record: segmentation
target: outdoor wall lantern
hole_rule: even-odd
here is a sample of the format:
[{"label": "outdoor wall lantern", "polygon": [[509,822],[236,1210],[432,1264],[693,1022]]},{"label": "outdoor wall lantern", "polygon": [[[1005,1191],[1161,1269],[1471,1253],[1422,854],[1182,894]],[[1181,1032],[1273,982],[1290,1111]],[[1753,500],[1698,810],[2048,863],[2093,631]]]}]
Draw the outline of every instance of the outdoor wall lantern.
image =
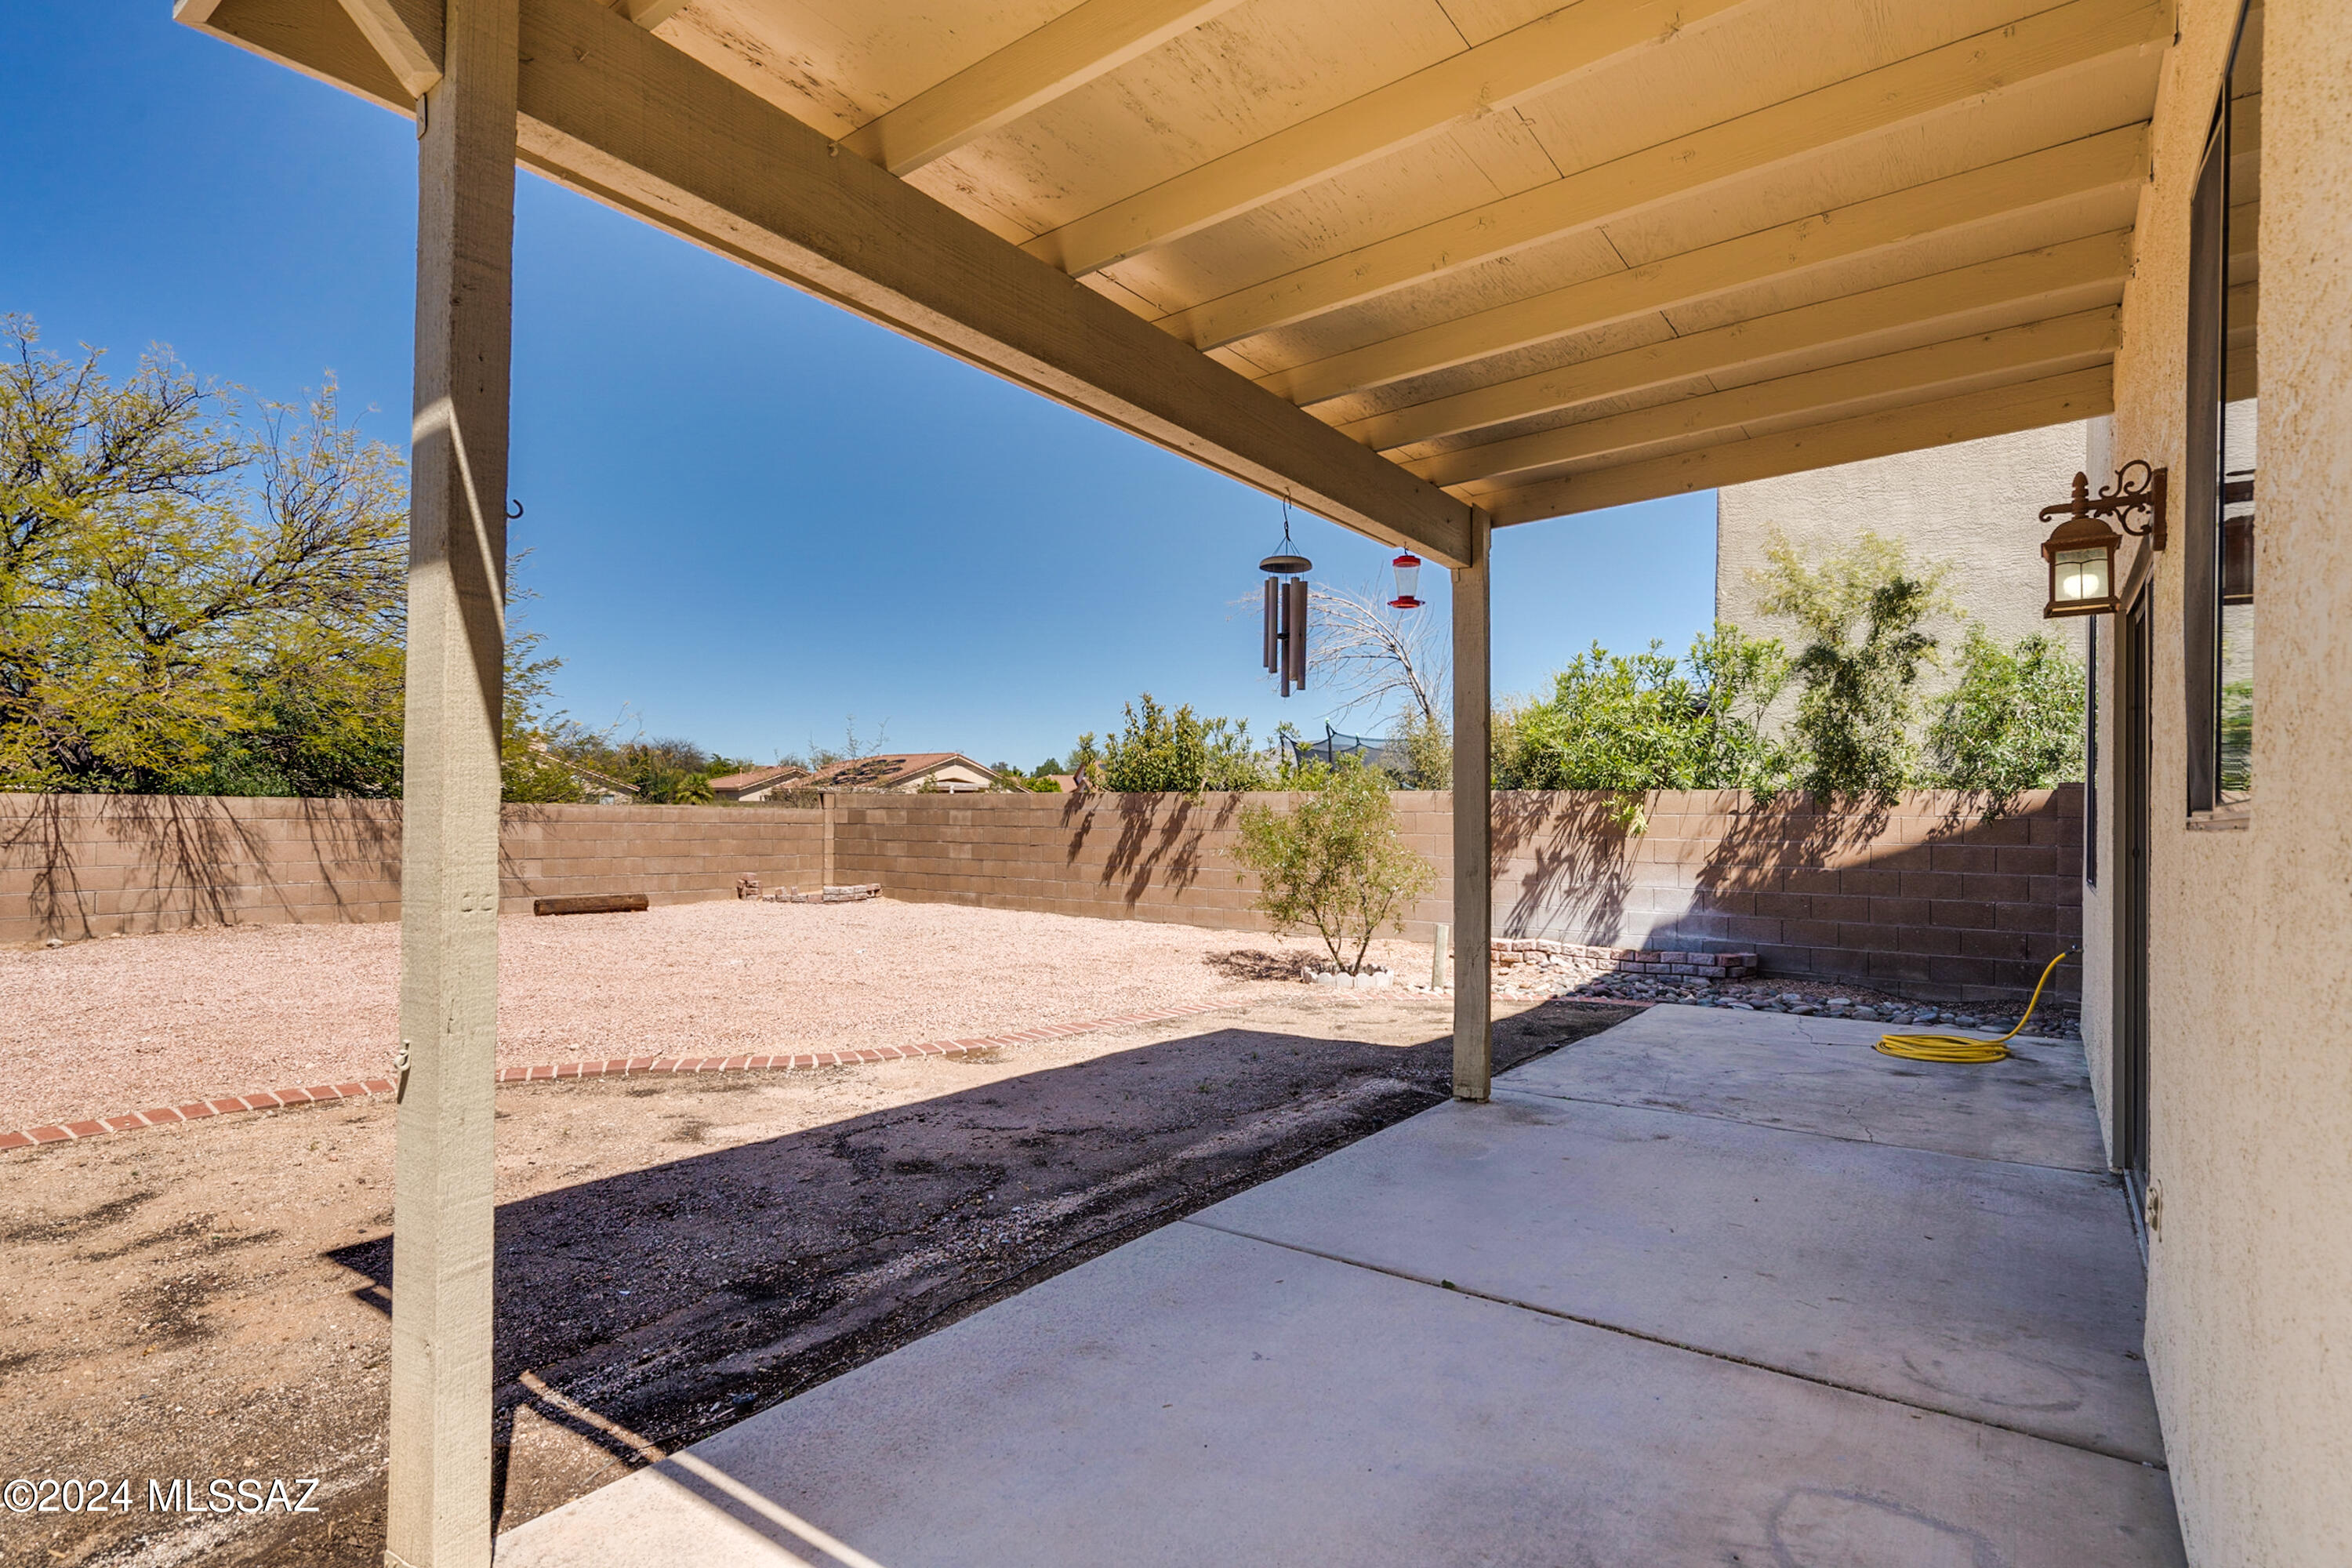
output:
[{"label": "outdoor wall lantern", "polygon": [[1389,607],[1402,610],[1422,608],[1424,602],[1415,596],[1419,571],[1422,564],[1421,558],[1408,552],[1398,555],[1392,562],[1398,595],[1389,602]]},{"label": "outdoor wall lantern", "polygon": [[[2041,547],[2050,569],[2050,596],[2044,611],[2045,619],[2112,613],[2116,610],[2115,559],[2124,537],[2150,536],[2153,549],[2165,549],[2168,470],[2136,460],[2117,471],[2115,484],[2092,497],[2086,473],[2076,473],[2071,500],[2042,509],[2038,515],[2045,521],[2063,513],[2063,519]],[[2135,527],[2131,514],[2146,511],[2146,522]]]},{"label": "outdoor wall lantern", "polygon": [[1313,563],[1297,550],[1290,537],[1288,501],[1284,506],[1284,534],[1280,548],[1261,561],[1260,569],[1268,574],[1264,584],[1263,668],[1278,677],[1282,698],[1307,686],[1308,598],[1307,573]]}]

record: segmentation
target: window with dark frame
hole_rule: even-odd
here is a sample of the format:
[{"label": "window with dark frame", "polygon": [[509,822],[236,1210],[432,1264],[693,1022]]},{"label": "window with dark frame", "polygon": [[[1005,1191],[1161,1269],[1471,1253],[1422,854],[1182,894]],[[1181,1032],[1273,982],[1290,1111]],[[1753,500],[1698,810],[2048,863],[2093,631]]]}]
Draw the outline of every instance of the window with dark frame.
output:
[{"label": "window with dark frame", "polygon": [[2105,617],[2085,617],[2085,715],[2084,845],[2083,879],[2086,886],[2097,886],[2099,816],[2098,772],[2099,754],[2098,735],[2099,714],[2097,644],[2099,625]]},{"label": "window with dark frame", "polygon": [[2252,804],[2256,673],[2254,610],[2255,504],[2257,457],[2261,76],[2263,11],[2259,0],[2251,0],[2242,14],[2227,79],[2195,189],[2191,215],[2188,350],[2188,479],[2184,497],[2184,648],[2189,747],[2188,807],[2193,815],[2241,809]]}]

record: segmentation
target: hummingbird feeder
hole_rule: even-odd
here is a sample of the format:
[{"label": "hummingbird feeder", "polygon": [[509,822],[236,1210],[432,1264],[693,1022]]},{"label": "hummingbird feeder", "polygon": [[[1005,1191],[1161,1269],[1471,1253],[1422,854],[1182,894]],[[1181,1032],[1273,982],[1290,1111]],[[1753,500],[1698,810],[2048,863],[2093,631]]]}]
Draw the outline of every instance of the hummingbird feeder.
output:
[{"label": "hummingbird feeder", "polygon": [[1421,558],[1406,551],[1392,561],[1398,595],[1388,603],[1391,609],[1409,610],[1423,607],[1425,602],[1415,596],[1419,571],[1422,565]]},{"label": "hummingbird feeder", "polygon": [[1307,574],[1313,563],[1297,550],[1290,538],[1288,500],[1284,502],[1284,534],[1280,549],[1260,561],[1261,570],[1268,574],[1264,584],[1263,654],[1265,670],[1278,677],[1281,695],[1286,698],[1307,686],[1308,595]]}]

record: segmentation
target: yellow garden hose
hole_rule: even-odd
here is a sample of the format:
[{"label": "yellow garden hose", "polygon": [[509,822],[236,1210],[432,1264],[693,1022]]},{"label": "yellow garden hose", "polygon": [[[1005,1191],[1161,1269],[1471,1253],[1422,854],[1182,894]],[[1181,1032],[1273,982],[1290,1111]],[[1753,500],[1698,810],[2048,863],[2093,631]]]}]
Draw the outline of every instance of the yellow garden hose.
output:
[{"label": "yellow garden hose", "polygon": [[2006,1043],[2023,1030],[2050,975],[2070,953],[2063,950],[2047,964],[2018,1024],[2008,1034],[1992,1040],[1957,1035],[1891,1034],[1882,1036],[1874,1047],[1882,1054],[1910,1059],[1953,1064],[1982,1064],[2004,1059],[2011,1055]]}]

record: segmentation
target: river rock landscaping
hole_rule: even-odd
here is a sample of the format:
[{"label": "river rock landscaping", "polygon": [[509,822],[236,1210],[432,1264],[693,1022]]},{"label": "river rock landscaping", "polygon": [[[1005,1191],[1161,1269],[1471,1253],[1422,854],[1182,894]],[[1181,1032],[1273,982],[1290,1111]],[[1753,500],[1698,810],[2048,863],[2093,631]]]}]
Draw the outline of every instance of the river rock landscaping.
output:
[{"label": "river rock landscaping", "polygon": [[[1717,1008],[1823,1016],[1911,1026],[1931,1026],[2004,1032],[2018,1024],[2021,1001],[1988,1001],[1962,1004],[1927,1002],[1848,983],[1764,976],[1717,981],[1705,976],[1627,974],[1571,955],[1537,952],[1515,955],[1518,961],[1496,965],[1493,984],[1496,996],[1509,1000],[1570,999],[1678,1004]],[[2044,994],[2034,1014],[2031,1033],[2048,1038],[2080,1039],[2079,1005],[2075,999]]]}]

